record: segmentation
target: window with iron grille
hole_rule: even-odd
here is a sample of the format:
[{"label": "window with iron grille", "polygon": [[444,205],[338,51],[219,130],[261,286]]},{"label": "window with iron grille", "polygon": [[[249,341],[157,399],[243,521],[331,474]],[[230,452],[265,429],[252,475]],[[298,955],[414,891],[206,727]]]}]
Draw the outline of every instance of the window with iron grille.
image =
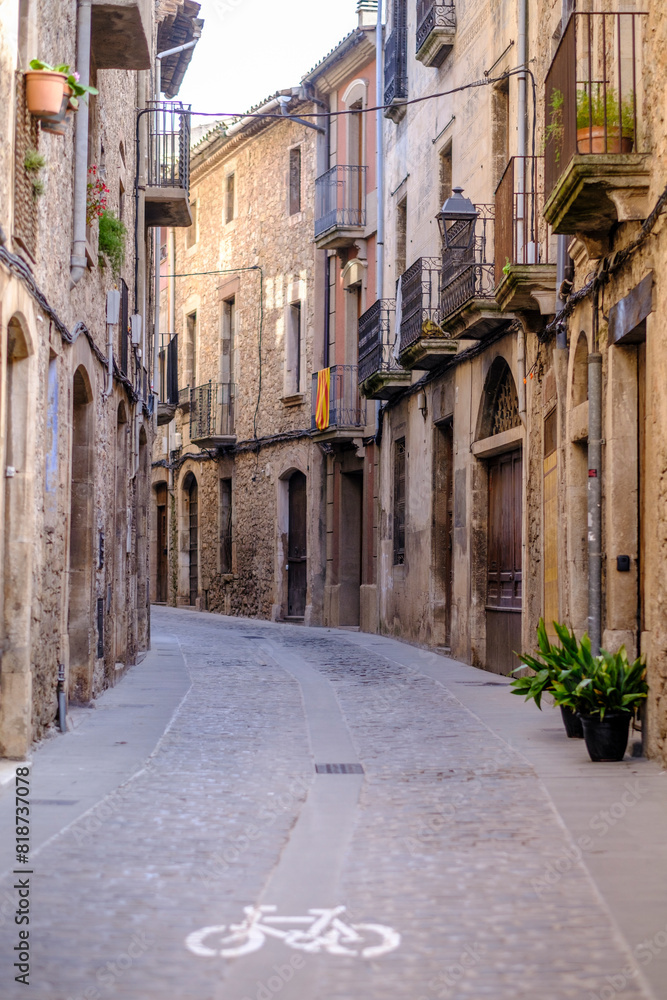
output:
[{"label": "window with iron grille", "polygon": [[405,534],[406,512],[406,459],[405,438],[401,438],[394,443],[394,499],[393,522],[393,533],[394,565],[402,565],[405,561]]},{"label": "window with iron grille", "polygon": [[229,574],[233,572],[232,563],[232,479],[220,479],[220,528],[221,574]]},{"label": "window with iron grille", "polygon": [[227,177],[226,181],[225,204],[225,223],[231,222],[235,217],[235,173],[230,173]]},{"label": "window with iron grille", "polygon": [[290,150],[290,158],[289,181],[290,186],[289,195],[289,211],[290,215],[298,214],[301,210],[301,147],[295,147]]}]

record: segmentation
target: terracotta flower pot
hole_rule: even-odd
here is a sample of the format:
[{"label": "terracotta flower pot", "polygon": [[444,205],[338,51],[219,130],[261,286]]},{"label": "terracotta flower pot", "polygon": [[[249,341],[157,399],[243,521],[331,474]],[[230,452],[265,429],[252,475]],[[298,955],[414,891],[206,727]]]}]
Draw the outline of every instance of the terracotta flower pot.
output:
[{"label": "terracotta flower pot", "polygon": [[606,144],[604,126],[595,126],[577,129],[577,146],[579,154],[590,153],[598,154],[611,153],[631,153],[634,145],[632,136],[620,135],[618,127],[608,127],[606,131]]},{"label": "terracotta flower pot", "polygon": [[45,116],[41,116],[41,127],[42,131],[61,136],[66,135],[67,127],[68,104],[69,98],[66,92],[61,99],[61,105],[58,114]]},{"label": "terracotta flower pot", "polygon": [[42,70],[31,70],[26,73],[26,97],[28,109],[32,115],[39,117],[56,115],[60,112],[67,79],[66,74]]}]

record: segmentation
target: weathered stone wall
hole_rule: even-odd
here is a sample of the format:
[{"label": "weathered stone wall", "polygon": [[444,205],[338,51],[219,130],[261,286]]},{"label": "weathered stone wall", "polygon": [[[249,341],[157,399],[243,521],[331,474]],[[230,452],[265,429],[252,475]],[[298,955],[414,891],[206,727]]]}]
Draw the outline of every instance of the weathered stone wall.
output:
[{"label": "weathered stone wall", "polygon": [[[236,312],[235,344],[231,364],[235,389],[233,436],[216,456],[215,444],[199,447],[190,440],[190,411],[180,406],[171,429],[163,429],[172,441],[180,433],[181,447],[172,449],[174,490],[170,543],[170,602],[190,603],[187,508],[184,491],[190,472],[198,479],[199,537],[198,607],[238,615],[280,618],[287,610],[286,538],[288,527],[287,480],[295,469],[307,475],[309,511],[318,511],[321,456],[309,439],[315,310],[324,306],[316,292],[315,253],[312,245],[316,151],[314,133],[288,121],[259,129],[255,128],[229,142],[219,138],[194,150],[191,193],[198,221],[197,238],[179,231],[176,235],[176,273],[190,276],[175,279],[175,331],[179,337],[179,388],[222,382],[223,301],[234,296]],[[306,617],[313,622],[321,619],[322,598],[319,517],[309,516],[308,537],[309,572]],[[301,301],[302,341],[300,386],[290,386],[285,372],[290,302]],[[233,480],[232,573],[221,573],[220,479]],[[297,145],[301,151],[301,212],[289,215],[289,150]],[[196,371],[192,374],[185,345],[189,315],[197,313]],[[226,222],[227,177],[235,175],[234,219]],[[169,464],[159,439],[153,459]],[[152,478],[164,475],[157,466]],[[295,439],[281,442],[281,434]]]},{"label": "weathered stone wall", "polygon": [[[37,201],[36,240],[32,260],[14,237],[11,215],[14,187],[14,136],[11,61],[18,59],[23,70],[31,57],[76,66],[76,0],[42,0],[32,4],[30,22],[22,26],[23,51],[18,55],[18,4],[3,5],[0,44],[2,103],[0,158],[0,211],[10,250],[25,259],[44,298],[71,336],[64,338],[50,316],[28,292],[21,279],[0,266],[2,352],[11,351],[13,317],[25,339],[27,358],[17,357],[10,383],[2,366],[3,469],[12,448],[23,450],[2,509],[5,650],[0,671],[0,753],[20,757],[55,719],[58,663],[65,664],[70,697],[86,702],[116,680],[148,642],[148,614],[145,581],[149,556],[138,531],[145,533],[143,509],[148,469],[145,461],[135,476],[140,425],[145,442],[152,442],[152,422],[117,378],[109,398],[104,398],[105,368],[99,359],[107,355],[106,295],[118,282],[97,254],[97,222],[89,237],[89,268],[75,287],[69,288],[73,231],[74,113],[63,138],[37,131],[37,148],[47,161],[41,175],[45,191]],[[120,188],[125,189],[122,217],[127,229],[126,258],[121,274],[129,287],[129,313],[135,312],[134,237],[135,112],[144,75],[124,70],[94,71],[92,81],[101,93],[90,101],[90,162],[96,164],[109,189],[108,207],[120,215]],[[86,567],[80,601],[88,623],[81,639],[88,652],[84,663],[70,669],[73,577],[69,572],[72,534],[80,529],[85,549],[80,556]],[[82,373],[87,395],[89,466],[85,488],[73,483],[73,440],[77,369]],[[142,365],[130,347],[127,376],[135,389],[142,383]],[[104,656],[97,657],[97,599],[104,601]],[[86,496],[72,523],[72,495]],[[114,330],[114,350],[119,358],[120,328]],[[104,534],[104,562],[100,564],[99,535]],[[139,233],[140,278],[145,257]],[[118,430],[119,407],[124,421]]]}]

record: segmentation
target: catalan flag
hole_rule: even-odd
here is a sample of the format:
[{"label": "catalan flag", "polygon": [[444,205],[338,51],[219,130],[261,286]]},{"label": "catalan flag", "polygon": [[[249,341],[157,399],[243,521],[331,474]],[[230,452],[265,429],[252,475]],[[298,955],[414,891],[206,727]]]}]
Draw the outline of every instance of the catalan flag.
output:
[{"label": "catalan flag", "polygon": [[328,429],[330,418],[330,368],[326,368],[318,372],[315,418],[317,429],[321,431]]}]

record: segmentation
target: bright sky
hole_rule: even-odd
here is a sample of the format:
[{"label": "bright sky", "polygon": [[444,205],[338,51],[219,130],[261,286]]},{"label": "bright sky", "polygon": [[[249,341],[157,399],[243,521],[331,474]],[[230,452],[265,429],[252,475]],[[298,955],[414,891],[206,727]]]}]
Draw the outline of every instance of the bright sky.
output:
[{"label": "bright sky", "polygon": [[204,30],[177,98],[192,105],[193,111],[242,113],[278,90],[298,85],[301,78],[347,34],[357,25],[357,0],[214,0],[201,0],[201,15],[205,20]]}]

